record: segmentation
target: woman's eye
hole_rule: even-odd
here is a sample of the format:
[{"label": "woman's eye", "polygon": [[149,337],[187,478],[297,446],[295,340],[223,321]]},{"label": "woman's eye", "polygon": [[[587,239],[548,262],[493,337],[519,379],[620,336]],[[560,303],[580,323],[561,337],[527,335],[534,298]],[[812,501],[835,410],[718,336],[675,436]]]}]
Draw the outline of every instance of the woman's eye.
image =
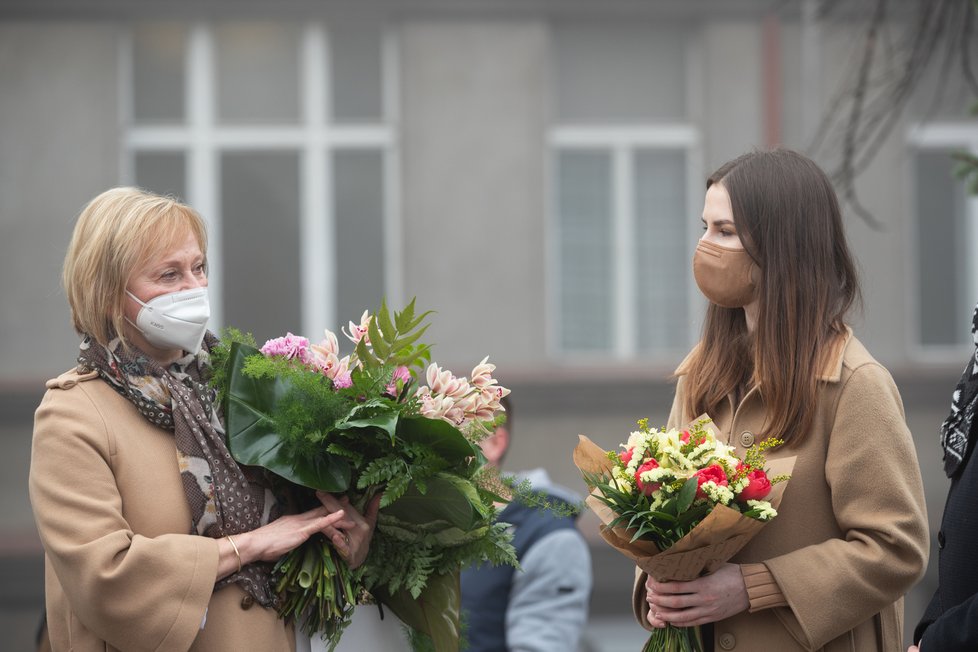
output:
[{"label": "woman's eye", "polygon": [[162,279],[167,280],[173,280],[177,278],[178,274],[174,271],[170,271],[164,272],[161,276]]}]

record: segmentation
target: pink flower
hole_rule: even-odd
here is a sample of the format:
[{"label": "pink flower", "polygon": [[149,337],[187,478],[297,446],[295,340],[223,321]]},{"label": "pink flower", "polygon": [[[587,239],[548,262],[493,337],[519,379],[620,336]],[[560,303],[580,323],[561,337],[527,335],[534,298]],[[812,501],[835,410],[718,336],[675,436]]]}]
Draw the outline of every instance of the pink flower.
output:
[{"label": "pink flower", "polygon": [[659,467],[658,463],[654,458],[650,458],[639,467],[636,472],[635,475],[636,484],[642,494],[648,496],[660,488],[661,483],[648,483],[642,480],[642,475],[643,473]]},{"label": "pink flower", "polygon": [[[766,497],[771,491],[771,484],[765,472],[760,469],[752,469],[745,474],[750,483],[738,494],[737,499],[744,502],[748,500],[760,500]],[[747,468],[742,465],[738,469],[738,471]]]},{"label": "pink flower", "polygon": [[333,380],[333,384],[335,388],[346,388],[352,386],[352,380],[350,372],[346,372],[337,375]]},{"label": "pink flower", "polygon": [[407,367],[399,366],[394,370],[390,383],[386,386],[385,391],[388,395],[395,397],[399,394],[401,389],[411,380],[410,372]]},{"label": "pink flower", "polygon": [[619,458],[622,464],[627,465],[631,460],[633,456],[634,452],[634,448],[630,448],[620,453],[619,454]]},{"label": "pink flower", "polygon": [[325,330],[325,338],[317,345],[312,345],[312,349],[316,350],[323,354],[331,354],[339,356],[339,348],[337,338],[335,334],[329,330]]},{"label": "pink flower", "polygon": [[362,313],[359,325],[351,321],[348,324],[349,331],[344,329],[343,333],[356,345],[361,339],[365,339],[365,343],[369,345],[370,343],[368,331],[370,322],[372,318],[366,310]]},{"label": "pink flower", "polygon": [[261,347],[260,352],[268,357],[277,356],[281,356],[290,359],[298,359],[304,364],[309,364],[312,358],[309,346],[309,340],[304,337],[294,335],[290,332],[284,337],[276,338],[269,340]]},{"label": "pink flower", "polygon": [[492,377],[492,372],[496,369],[495,365],[487,363],[488,355],[472,370],[470,384],[475,387],[481,390],[485,389],[490,386],[497,383]]},{"label": "pink flower", "polygon": [[464,378],[456,378],[451,371],[441,369],[437,364],[431,363],[426,372],[426,379],[433,393],[458,398],[464,397],[471,390],[468,381]]},{"label": "pink flower", "polygon": [[720,486],[728,486],[726,474],[722,466],[718,464],[713,464],[703,469],[698,470],[694,474],[698,479],[697,498],[705,498],[707,497],[702,488],[703,484],[711,481]]}]

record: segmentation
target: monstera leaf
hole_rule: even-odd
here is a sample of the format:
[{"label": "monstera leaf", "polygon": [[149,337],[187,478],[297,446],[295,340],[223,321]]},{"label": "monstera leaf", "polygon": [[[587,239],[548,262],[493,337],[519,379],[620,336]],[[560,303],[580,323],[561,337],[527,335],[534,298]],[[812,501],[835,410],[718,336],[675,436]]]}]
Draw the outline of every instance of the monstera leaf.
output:
[{"label": "monstera leaf", "polygon": [[273,417],[275,406],[289,394],[291,387],[286,379],[254,378],[244,374],[243,367],[247,357],[261,354],[252,347],[235,342],[231,347],[228,362],[228,389],[226,423],[229,450],[236,461],[242,464],[263,467],[294,483],[328,492],[344,492],[350,487],[351,471],[348,462],[336,456],[311,456],[293,459],[287,455]]}]

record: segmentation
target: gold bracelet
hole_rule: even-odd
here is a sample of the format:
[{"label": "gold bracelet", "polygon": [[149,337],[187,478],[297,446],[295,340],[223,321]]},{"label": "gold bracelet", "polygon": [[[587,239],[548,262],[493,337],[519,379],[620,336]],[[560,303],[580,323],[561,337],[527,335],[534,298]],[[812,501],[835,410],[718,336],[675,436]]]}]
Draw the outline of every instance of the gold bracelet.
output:
[{"label": "gold bracelet", "polygon": [[230,544],[237,558],[238,563],[238,567],[237,572],[240,573],[242,569],[242,562],[240,554],[238,549],[235,543],[230,535],[228,535],[224,538],[226,538]]}]

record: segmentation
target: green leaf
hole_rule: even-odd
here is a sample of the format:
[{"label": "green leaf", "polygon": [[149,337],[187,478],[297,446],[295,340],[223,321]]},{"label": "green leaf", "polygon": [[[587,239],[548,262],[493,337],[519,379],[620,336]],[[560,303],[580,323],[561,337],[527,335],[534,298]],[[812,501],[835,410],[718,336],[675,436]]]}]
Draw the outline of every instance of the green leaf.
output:
[{"label": "green leaf", "polygon": [[395,435],[398,429],[399,417],[399,413],[395,410],[391,409],[387,409],[382,412],[368,417],[345,420],[336,424],[336,430],[344,430],[374,428],[380,429],[388,435],[393,446],[395,439]]},{"label": "green leaf", "polygon": [[429,327],[431,325],[425,325],[424,327],[419,329],[413,333],[406,335],[407,336],[397,338],[392,344],[391,348],[395,351],[399,352],[411,345],[423,336]]},{"label": "green leaf", "polygon": [[366,344],[365,338],[361,338],[355,347],[355,354],[358,360],[363,364],[364,368],[369,369],[377,368],[380,364],[379,360],[375,357]]},{"label": "green leaf", "polygon": [[469,458],[477,455],[477,450],[459,430],[444,420],[417,416],[400,418],[396,434],[405,442],[423,444],[447,461],[452,466],[463,463]]},{"label": "green leaf", "polygon": [[473,505],[473,501],[480,503],[476,489],[469,483],[467,488],[459,482],[460,478],[447,474],[437,474],[426,481],[427,490],[423,495],[413,483],[398,500],[385,509],[385,512],[404,522],[418,524],[441,520],[461,529],[470,530],[478,524],[480,514]]},{"label": "green leaf", "polygon": [[680,490],[676,495],[675,499],[676,503],[677,515],[682,513],[688,510],[696,496],[698,485],[698,477],[695,476],[688,479]]},{"label": "green leaf", "polygon": [[310,457],[292,460],[283,449],[282,440],[273,415],[277,404],[287,396],[292,389],[291,384],[284,378],[251,378],[242,371],[247,357],[261,354],[252,347],[235,342],[230,349],[228,360],[228,393],[226,418],[228,447],[235,460],[242,464],[263,467],[284,478],[300,485],[329,492],[344,492],[350,486],[351,472],[349,464],[339,456]]},{"label": "green leaf", "polygon": [[397,330],[391,320],[389,311],[386,305],[386,301],[382,299],[381,307],[380,308],[376,315],[376,321],[378,321],[378,325],[385,337],[392,338]]},{"label": "green leaf", "polygon": [[409,331],[411,322],[413,320],[416,300],[415,296],[408,305],[401,311],[395,314],[395,320],[398,331],[405,332]]},{"label": "green leaf", "polygon": [[458,652],[460,645],[459,615],[461,602],[460,593],[459,570],[453,572],[431,576],[426,586],[418,598],[414,599],[408,590],[401,590],[392,594],[387,592],[386,587],[375,587],[372,591],[376,598],[391,609],[398,618],[410,627],[426,634],[433,640],[435,652]]},{"label": "green leaf", "polygon": [[[390,346],[385,342],[377,323],[377,319],[371,319],[368,325],[368,334],[370,339],[370,343],[374,351],[381,363],[385,362],[391,353]],[[384,334],[389,337],[394,337],[393,332]]]}]

